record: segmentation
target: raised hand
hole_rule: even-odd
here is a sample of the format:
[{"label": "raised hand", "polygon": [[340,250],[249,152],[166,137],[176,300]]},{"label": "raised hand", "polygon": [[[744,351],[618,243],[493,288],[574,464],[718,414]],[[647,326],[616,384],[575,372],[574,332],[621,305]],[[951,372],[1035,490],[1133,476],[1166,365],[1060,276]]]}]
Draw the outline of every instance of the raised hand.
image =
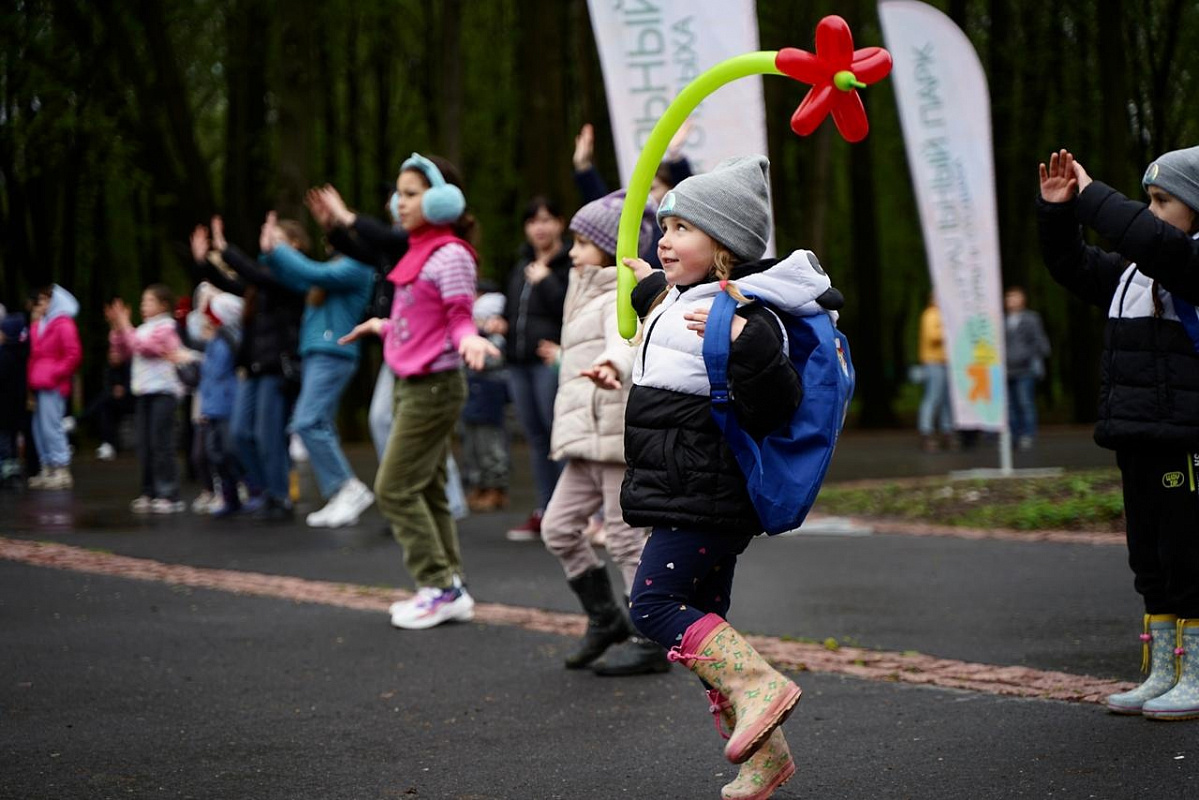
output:
[{"label": "raised hand", "polygon": [[[1063,149],[1050,155],[1048,167],[1043,161],[1039,166],[1040,188],[1042,198],[1048,203],[1063,203],[1073,198],[1079,188],[1079,182],[1075,168],[1074,158],[1069,151]],[[1087,183],[1091,182],[1088,176]]]},{"label": "raised hand", "polygon": [[575,147],[572,159],[575,171],[581,172],[590,168],[593,162],[594,146],[594,128],[590,123],[586,123],[582,127],[575,140]]},{"label": "raised hand", "polygon": [[354,222],[356,215],[349,210],[339,192],[330,184],[326,184],[318,190],[324,205],[328,210],[334,224],[347,227]]},{"label": "raised hand", "polygon": [[211,220],[212,245],[215,250],[222,252],[229,246],[225,238],[223,227],[223,221],[222,217],[218,215],[214,215]]},{"label": "raised hand", "polygon": [[272,251],[277,240],[276,231],[276,224],[277,216],[275,211],[272,210],[267,213],[264,223],[260,229],[259,248],[261,253],[268,253]]},{"label": "raised hand", "polygon": [[306,191],[304,200],[305,204],[314,218],[323,229],[327,231],[331,229],[335,223],[332,213],[325,201],[321,192],[317,188],[313,188]]},{"label": "raised hand", "polygon": [[692,123],[690,118],[685,120],[671,140],[667,148],[666,157],[666,161],[676,161],[682,158],[682,149],[686,142],[692,127]]},{"label": "raised hand", "polygon": [[190,237],[190,244],[191,254],[194,262],[203,262],[206,258],[211,246],[208,230],[202,225],[197,225],[194,229]]}]

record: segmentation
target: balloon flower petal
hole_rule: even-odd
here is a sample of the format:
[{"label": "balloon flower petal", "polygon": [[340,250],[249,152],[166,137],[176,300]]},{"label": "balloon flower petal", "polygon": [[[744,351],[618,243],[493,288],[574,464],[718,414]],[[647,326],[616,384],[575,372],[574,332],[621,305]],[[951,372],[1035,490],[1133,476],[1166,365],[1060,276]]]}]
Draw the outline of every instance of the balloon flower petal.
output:
[{"label": "balloon flower petal", "polygon": [[831,111],[839,131],[848,142],[859,142],[866,136],[869,126],[864,107],[857,91],[886,77],[892,68],[892,60],[888,51],[879,47],[869,47],[854,51],[852,34],[844,18],[831,14],[819,22],[816,31],[816,54],[790,47],[779,50],[775,58],[776,69],[783,74],[812,86],[791,119],[791,127],[798,135],[805,136],[815,131]]}]

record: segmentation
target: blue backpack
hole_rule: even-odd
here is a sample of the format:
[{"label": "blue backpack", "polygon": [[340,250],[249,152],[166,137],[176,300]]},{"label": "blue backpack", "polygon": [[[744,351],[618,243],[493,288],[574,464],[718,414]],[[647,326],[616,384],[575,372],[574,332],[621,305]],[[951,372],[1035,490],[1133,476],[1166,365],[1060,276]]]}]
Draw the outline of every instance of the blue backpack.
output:
[{"label": "blue backpack", "polygon": [[783,323],[787,334],[790,359],[800,379],[804,395],[790,422],[757,441],[743,430],[729,405],[728,372],[731,321],[739,303],[725,291],[715,297],[706,325],[703,354],[711,388],[711,412],[745,476],[749,495],[765,532],[773,536],[799,527],[813,505],[827,470],[852,397],[855,379],[847,338],[835,328],[828,313],[799,317],[782,312],[764,303]]}]

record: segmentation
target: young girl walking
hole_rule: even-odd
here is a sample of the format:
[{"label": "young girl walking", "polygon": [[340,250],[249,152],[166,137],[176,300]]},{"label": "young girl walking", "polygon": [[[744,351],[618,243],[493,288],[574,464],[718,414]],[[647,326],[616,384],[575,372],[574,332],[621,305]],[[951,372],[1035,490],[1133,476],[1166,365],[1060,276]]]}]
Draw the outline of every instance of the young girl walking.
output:
[{"label": "young girl walking", "polygon": [[472,619],[474,602],[462,584],[463,570],[456,527],[446,496],[446,458],[451,434],[467,395],[462,365],[481,370],[487,357],[499,357],[499,350],[478,333],[471,315],[475,296],[477,256],[470,242],[474,221],[468,213],[456,169],[448,162],[415,154],[402,163],[397,181],[398,219],[409,235],[409,248],[388,277],[396,286],[390,319],[368,319],[339,340],[345,345],[369,333],[383,337],[385,359],[396,376],[394,422],[375,482],[376,501],[404,550],[405,564],[418,588],[415,598],[391,606],[391,624],[402,629],[425,629],[447,621]]},{"label": "young girl walking", "polygon": [[[588,616],[588,630],[576,649],[565,657],[568,669],[589,666],[610,647],[634,635],[624,606],[613,593],[605,564],[598,558],[585,531],[592,515],[602,507],[607,550],[621,570],[627,592],[632,585],[648,531],[624,522],[620,505],[620,486],[625,473],[624,418],[635,351],[619,335],[615,312],[617,285],[615,252],[624,192],[618,191],[583,206],[569,222],[574,241],[569,253],[572,265],[564,307],[559,365],[559,387],[554,406],[550,457],[565,464],[542,519],[542,534],[546,548],[560,560],[571,588]],[[656,643],[636,636],[636,640],[597,666],[599,674],[626,675],[667,671],[670,666],[663,649]],[[640,241],[649,245],[652,205],[644,220]]]},{"label": "young girl walking", "polygon": [[134,513],[168,514],[182,512],[185,506],[180,500],[175,448],[178,403],[185,390],[178,376],[174,359],[182,347],[173,314],[174,296],[168,286],[152,283],[142,294],[139,308],[144,322],[134,330],[129,309],[119,298],[105,308],[105,315],[111,327],[110,343],[123,359],[132,359],[131,390],[136,399],[138,452],[141,463],[141,493],[130,505]]},{"label": "young girl walking", "polygon": [[[1150,205],[1128,199],[1114,189],[1092,179],[1066,149],[1054,154],[1039,167],[1040,191],[1037,213],[1042,255],[1054,279],[1082,299],[1107,310],[1108,319],[1101,362],[1101,390],[1095,441],[1115,451],[1122,478],[1130,565],[1145,606],[1141,636],[1146,681],[1131,691],[1108,696],[1106,703],[1111,712],[1165,720],[1199,718],[1199,498],[1196,477],[1199,468],[1199,315],[1199,147],[1167,152],[1149,165],[1143,179]],[[1080,224],[1092,229],[1113,246],[1113,253],[1083,243]]]},{"label": "young girl walking", "polygon": [[757,155],[724,161],[709,173],[689,178],[665,195],[656,215],[664,234],[657,247],[663,270],[654,274],[645,261],[626,259],[640,280],[631,299],[645,326],[627,409],[625,443],[628,469],[620,496],[627,523],[652,527],[634,582],[630,617],[640,632],[670,651],[669,657],[693,670],[709,690],[710,706],[731,728],[724,755],[733,763],[744,764],[736,780],[724,787],[722,798],[766,798],[795,772],[780,726],[800,699],[800,687],[769,665],[727,621],[737,557],[763,528],[749,497],[745,479],[711,414],[710,387],[702,352],[706,320],[714,297],[725,290],[741,303],[732,324],[729,369],[730,404],[744,431],[758,438],[789,421],[802,397],[801,382],[787,355],[779,317],[760,303],[745,301],[749,293],[788,315],[828,314],[821,302],[833,305],[830,281],[813,254],[799,250],[783,259],[762,259],[771,230],[767,159]]}]

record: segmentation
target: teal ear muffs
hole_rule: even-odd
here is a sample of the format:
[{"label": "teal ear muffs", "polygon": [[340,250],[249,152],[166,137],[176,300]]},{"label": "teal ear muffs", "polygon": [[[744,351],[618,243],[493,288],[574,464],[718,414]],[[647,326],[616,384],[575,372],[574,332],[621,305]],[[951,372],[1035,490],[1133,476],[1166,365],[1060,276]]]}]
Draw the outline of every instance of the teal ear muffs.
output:
[{"label": "teal ear muffs", "polygon": [[411,169],[421,172],[430,183],[430,187],[421,197],[421,211],[426,221],[434,225],[445,225],[457,221],[466,210],[466,201],[463,193],[458,187],[448,183],[436,165],[430,160],[415,152],[401,164],[400,171]]}]

